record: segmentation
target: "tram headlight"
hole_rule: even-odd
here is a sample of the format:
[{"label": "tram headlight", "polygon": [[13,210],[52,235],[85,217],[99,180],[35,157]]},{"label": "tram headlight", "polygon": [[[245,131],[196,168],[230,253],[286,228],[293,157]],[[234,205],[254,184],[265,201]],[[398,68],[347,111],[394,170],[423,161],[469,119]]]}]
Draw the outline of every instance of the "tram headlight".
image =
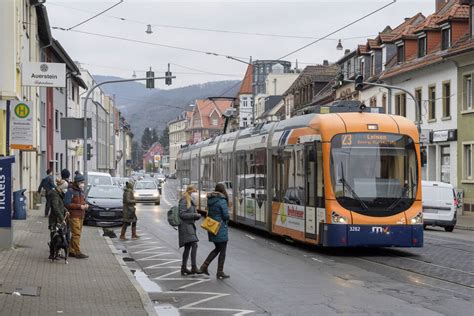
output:
[{"label": "tram headlight", "polygon": [[411,224],[422,224],[423,222],[423,213],[421,212],[419,212],[416,216],[411,219]]},{"label": "tram headlight", "polygon": [[332,219],[332,223],[335,224],[347,224],[348,222],[347,218],[343,216],[340,215],[334,211],[333,211],[331,215]]}]

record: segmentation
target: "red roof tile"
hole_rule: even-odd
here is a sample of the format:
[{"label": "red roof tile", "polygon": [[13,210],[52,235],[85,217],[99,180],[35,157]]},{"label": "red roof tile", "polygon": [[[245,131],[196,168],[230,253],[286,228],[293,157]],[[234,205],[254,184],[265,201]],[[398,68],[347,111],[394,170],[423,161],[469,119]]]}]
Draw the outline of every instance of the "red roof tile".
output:
[{"label": "red roof tile", "polygon": [[[205,129],[216,128],[221,128],[223,124],[223,119],[222,114],[228,108],[232,107],[232,101],[228,100],[214,100],[206,99],[204,100],[196,100],[196,108],[194,112],[198,111],[199,115],[201,118],[201,127]],[[217,112],[218,116],[218,125],[216,126],[211,125],[211,116],[213,112]]]},{"label": "red roof tile", "polygon": [[245,75],[243,80],[238,94],[252,94],[253,92],[252,86],[253,82],[253,65],[248,65]]},{"label": "red roof tile", "polygon": [[[447,9],[445,13],[441,15],[438,24],[453,20],[462,19],[469,19],[469,5],[463,5],[459,3],[462,3],[458,0],[454,0],[452,6]],[[449,4],[445,5],[448,6]]]},{"label": "red roof tile", "polygon": [[428,16],[425,20],[416,27],[414,31],[416,33],[427,30],[431,30],[440,29],[440,27],[437,23],[440,18],[441,17],[435,14],[431,14],[433,15]]}]

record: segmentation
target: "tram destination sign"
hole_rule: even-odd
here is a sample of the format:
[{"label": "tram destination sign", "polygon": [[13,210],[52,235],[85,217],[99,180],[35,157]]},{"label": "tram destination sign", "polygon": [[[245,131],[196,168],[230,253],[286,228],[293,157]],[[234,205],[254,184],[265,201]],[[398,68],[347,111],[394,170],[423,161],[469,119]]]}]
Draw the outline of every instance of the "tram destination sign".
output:
[{"label": "tram destination sign", "polygon": [[390,147],[398,145],[404,145],[404,136],[400,135],[380,133],[353,133],[351,134],[344,134],[336,136],[335,140],[336,142],[332,145],[343,147]]}]

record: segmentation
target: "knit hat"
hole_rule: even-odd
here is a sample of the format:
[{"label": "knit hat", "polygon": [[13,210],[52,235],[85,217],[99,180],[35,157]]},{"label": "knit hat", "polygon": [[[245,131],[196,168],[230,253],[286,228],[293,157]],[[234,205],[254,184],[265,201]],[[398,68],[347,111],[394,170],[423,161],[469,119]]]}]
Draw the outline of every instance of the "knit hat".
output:
[{"label": "knit hat", "polygon": [[70,174],[69,170],[65,169],[64,168],[61,172],[61,178],[64,179],[68,179],[70,178]]},{"label": "knit hat", "polygon": [[84,176],[80,173],[77,173],[74,178],[74,182],[77,183],[84,182],[85,180]]}]

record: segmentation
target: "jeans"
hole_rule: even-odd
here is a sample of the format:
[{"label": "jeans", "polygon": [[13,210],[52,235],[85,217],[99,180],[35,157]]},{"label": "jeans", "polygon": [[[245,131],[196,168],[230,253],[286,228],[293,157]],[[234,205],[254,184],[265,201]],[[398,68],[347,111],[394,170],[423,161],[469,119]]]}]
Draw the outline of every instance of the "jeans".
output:
[{"label": "jeans", "polygon": [[227,241],[226,242],[222,242],[214,243],[215,247],[208,256],[205,262],[209,264],[214,260],[217,255],[219,255],[218,262],[218,271],[222,272],[223,270],[226,255]]},{"label": "jeans", "polygon": [[198,245],[197,242],[191,242],[185,244],[185,248],[183,254],[182,263],[182,267],[185,268],[186,268],[189,255],[190,250],[191,252],[191,261],[192,267],[196,267],[197,266],[196,259]]}]

